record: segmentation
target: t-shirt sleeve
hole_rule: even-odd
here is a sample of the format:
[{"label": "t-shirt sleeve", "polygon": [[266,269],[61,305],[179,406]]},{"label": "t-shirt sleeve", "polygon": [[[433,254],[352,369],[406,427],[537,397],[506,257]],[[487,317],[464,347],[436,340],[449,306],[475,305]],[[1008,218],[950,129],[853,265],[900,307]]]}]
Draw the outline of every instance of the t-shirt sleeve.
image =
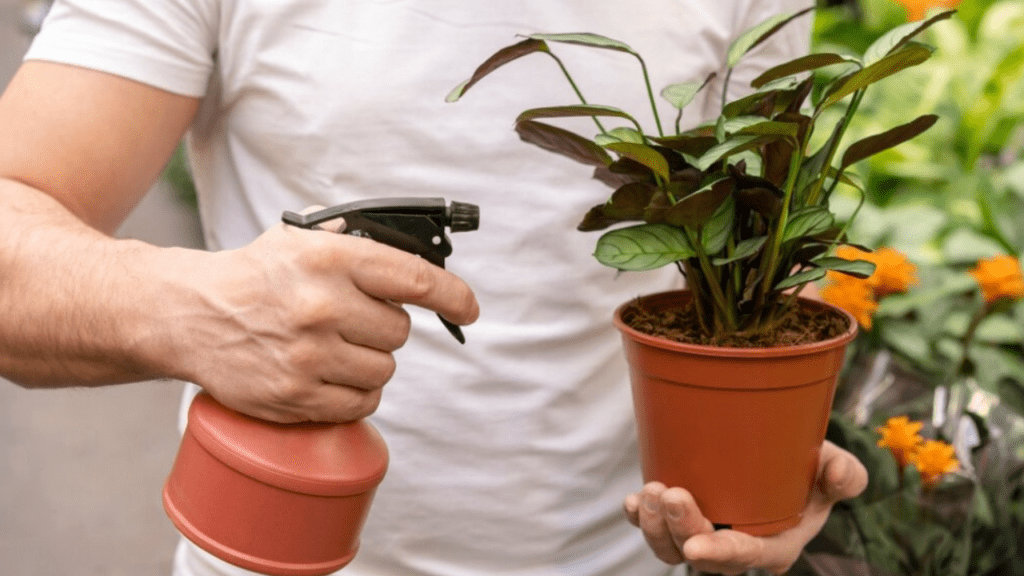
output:
[{"label": "t-shirt sleeve", "polygon": [[197,97],[204,95],[214,63],[218,24],[217,0],[57,0],[26,55],[24,60],[42,60],[62,63],[110,73],[153,86],[173,93]]}]

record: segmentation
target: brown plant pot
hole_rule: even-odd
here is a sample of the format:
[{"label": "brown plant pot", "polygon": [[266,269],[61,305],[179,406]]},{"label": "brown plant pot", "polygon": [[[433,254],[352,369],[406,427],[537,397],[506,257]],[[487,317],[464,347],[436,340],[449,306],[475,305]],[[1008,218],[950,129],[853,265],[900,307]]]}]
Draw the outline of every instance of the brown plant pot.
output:
[{"label": "brown plant pot", "polygon": [[[822,302],[800,299],[802,305],[832,309],[848,318],[849,330],[836,338],[811,344],[773,348],[725,348],[679,343],[637,332],[622,321],[621,313],[635,302],[623,305],[615,312],[614,323],[622,333],[626,357],[629,362],[644,482],[659,481],[670,487],[682,487],[691,492],[704,515],[712,522],[758,536],[776,534],[798,524],[816,476],[820,448],[825,435],[838,374],[843,363],[846,346],[856,336],[857,324],[850,314]],[[688,291],[672,291],[639,298],[646,310],[657,311],[683,306],[692,298]]]},{"label": "brown plant pot", "polygon": [[198,394],[189,409],[189,422],[163,493],[164,508],[175,526],[195,544],[219,558],[246,569],[276,576],[317,576],[332,573],[352,561],[358,548],[360,531],[367,516],[374,491],[386,472],[388,458],[387,447],[377,432],[366,420],[340,424],[313,423],[281,425],[252,418],[224,407],[206,393]]}]

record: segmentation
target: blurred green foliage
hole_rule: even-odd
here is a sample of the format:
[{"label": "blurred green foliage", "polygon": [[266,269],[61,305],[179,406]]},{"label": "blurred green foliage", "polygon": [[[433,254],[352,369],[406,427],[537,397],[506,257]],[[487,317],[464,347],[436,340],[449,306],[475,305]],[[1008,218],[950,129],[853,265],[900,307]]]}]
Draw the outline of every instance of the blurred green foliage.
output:
[{"label": "blurred green foliage", "polygon": [[[966,273],[979,259],[1008,254],[1020,258],[1024,249],[1024,3],[1019,0],[963,0],[955,18],[938,23],[919,38],[936,49],[932,58],[894,81],[884,80],[860,102],[861,120],[845,137],[849,143],[925,113],[939,114],[940,121],[923,135],[858,164],[859,186],[841,185],[831,199],[835,213],[857,216],[850,228],[851,240],[872,248],[890,246],[908,255],[918,266],[919,284],[906,293],[887,296],[874,316],[874,327],[857,339],[841,385],[829,438],[853,452],[868,467],[872,482],[863,496],[837,507],[826,527],[791,574],[1019,576],[1024,569],[1024,302],[1004,302],[986,315],[971,338],[964,338],[973,317],[984,307],[976,282]],[[963,468],[933,491],[925,491],[910,472],[903,483],[889,452],[877,446],[876,426],[900,413],[922,421],[933,435],[955,444]],[[819,10],[815,25],[815,52],[856,53],[906,18],[903,8],[893,0],[860,0]],[[966,343],[967,363],[959,364]]]}]

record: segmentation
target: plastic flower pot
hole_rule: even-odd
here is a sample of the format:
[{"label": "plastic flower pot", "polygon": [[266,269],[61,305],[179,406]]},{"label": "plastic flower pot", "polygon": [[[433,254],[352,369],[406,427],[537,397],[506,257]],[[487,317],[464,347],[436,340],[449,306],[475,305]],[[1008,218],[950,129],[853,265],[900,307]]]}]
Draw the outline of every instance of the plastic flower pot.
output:
[{"label": "plastic flower pot", "polygon": [[[624,324],[621,313],[634,302],[619,307],[613,321],[621,332],[630,372],[644,480],[688,489],[705,516],[714,523],[759,536],[776,534],[797,524],[808,501],[817,470],[820,447],[824,440],[837,380],[847,344],[856,336],[857,324],[848,313],[824,303],[802,299],[800,305],[833,309],[848,318],[849,328],[839,337],[811,344],[770,348],[725,348],[678,343],[638,332]],[[640,297],[641,305],[652,312],[682,306],[692,297],[688,291],[675,291]]]},{"label": "plastic flower pot", "polygon": [[164,507],[175,526],[195,544],[219,558],[246,569],[276,576],[311,576],[331,573],[351,562],[358,548],[360,531],[367,516],[374,491],[386,472],[388,457],[386,445],[375,429],[365,421],[336,424],[313,423],[281,425],[252,418],[224,407],[206,393],[198,394],[189,409],[189,422],[163,493]]}]

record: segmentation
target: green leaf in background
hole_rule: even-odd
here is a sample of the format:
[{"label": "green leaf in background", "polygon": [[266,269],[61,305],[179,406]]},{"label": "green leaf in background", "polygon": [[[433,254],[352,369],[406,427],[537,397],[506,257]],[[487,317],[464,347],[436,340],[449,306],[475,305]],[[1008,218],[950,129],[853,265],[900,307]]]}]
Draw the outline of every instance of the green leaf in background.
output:
[{"label": "green leaf in background", "polygon": [[594,255],[602,264],[621,270],[632,271],[652,270],[679,260],[690,258],[696,255],[682,230],[676,227],[660,224],[643,224],[615,230],[605,233],[598,241]]},{"label": "green leaf in background", "polygon": [[908,42],[915,36],[939,21],[949,19],[957,10],[950,10],[938,14],[920,22],[910,22],[892,29],[881,36],[870,45],[864,53],[862,60],[866,67],[878,62]]},{"label": "green leaf in background", "polygon": [[523,141],[536,145],[546,150],[560,154],[581,163],[601,167],[610,165],[612,160],[605,150],[593,142],[574,133],[548,124],[529,120],[525,120],[516,124],[515,129]]},{"label": "green leaf in background", "polygon": [[774,67],[766,71],[752,81],[751,86],[758,89],[771,81],[824,67],[846,62],[855,62],[858,67],[860,63],[838,54],[822,53],[805,55]]},{"label": "green leaf in background", "polygon": [[774,16],[749,29],[731,43],[727,53],[727,66],[733,69],[745,54],[768,38],[792,20],[813,10],[814,6],[794,13],[785,13]]},{"label": "green leaf in background", "polygon": [[878,81],[905,69],[919,64],[927,60],[932,54],[931,48],[919,43],[909,43],[901,49],[851,75],[819,105],[819,111],[824,109],[838,102],[847,96]]},{"label": "green leaf in background", "polygon": [[668,182],[670,178],[670,169],[667,161],[664,156],[652,147],[641,144],[637,144],[626,142],[616,142],[607,145],[606,148],[623,156],[641,164],[652,170],[661,182]]},{"label": "green leaf in background", "polygon": [[471,77],[456,87],[444,99],[449,103],[458,101],[470,87],[495,70],[508,63],[524,56],[541,51],[547,52],[548,48],[544,42],[533,39],[527,39],[514,45],[503,48],[494,54],[478,67]]},{"label": "green leaf in background", "polygon": [[964,112],[962,121],[969,129],[969,148],[965,162],[965,167],[973,167],[995,128],[994,118],[998,117],[1010,87],[1024,75],[1024,45],[1021,45],[1004,56],[984,86],[980,95]]}]

